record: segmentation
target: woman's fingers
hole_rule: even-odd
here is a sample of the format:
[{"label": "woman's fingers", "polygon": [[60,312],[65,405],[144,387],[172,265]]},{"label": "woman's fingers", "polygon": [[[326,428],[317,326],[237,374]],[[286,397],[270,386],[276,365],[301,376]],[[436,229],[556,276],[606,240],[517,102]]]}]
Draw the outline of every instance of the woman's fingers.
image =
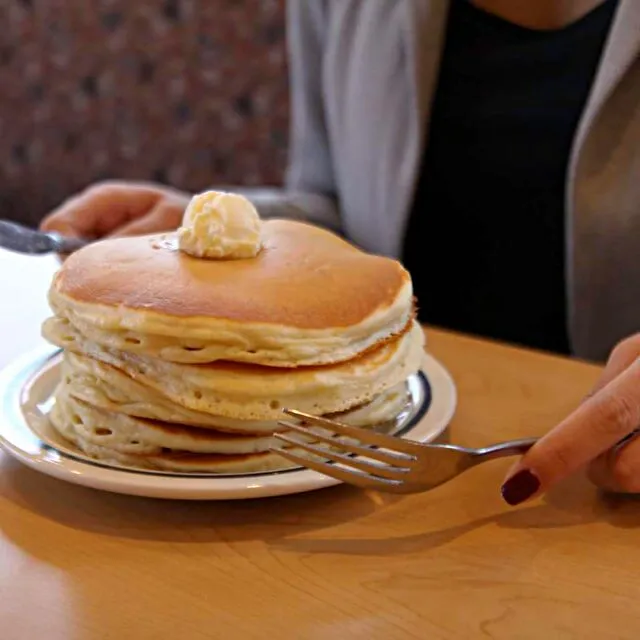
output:
[{"label": "woman's fingers", "polygon": [[627,367],[582,404],[568,417],[539,441],[512,469],[502,489],[504,499],[510,504],[518,504],[538,493],[547,490],[554,484],[590,463],[640,426],[640,357],[637,353]]},{"label": "woman's fingers", "polygon": [[[590,396],[596,393],[619,374],[630,366],[640,353],[640,334],[636,334],[619,343],[612,352],[605,369],[594,387]],[[589,479],[598,486],[608,491],[634,491],[636,490],[622,487],[619,483],[614,468],[621,448],[617,445],[597,457],[589,466],[588,473]]]},{"label": "woman's fingers", "polygon": [[114,182],[95,185],[66,201],[62,205],[45,217],[40,226],[43,231],[53,231],[74,237],[100,238],[112,232],[129,221],[143,215],[152,209],[163,196],[163,191],[149,186]]}]

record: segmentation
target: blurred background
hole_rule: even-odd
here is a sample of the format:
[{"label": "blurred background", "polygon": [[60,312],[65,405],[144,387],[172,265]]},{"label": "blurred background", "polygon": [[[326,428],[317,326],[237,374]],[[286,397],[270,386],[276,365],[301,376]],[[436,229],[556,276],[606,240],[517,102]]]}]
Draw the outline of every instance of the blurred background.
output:
[{"label": "blurred background", "polygon": [[1,0],[0,5],[0,217],[35,225],[48,211],[77,190],[97,180],[112,178],[151,180],[193,191],[215,184],[279,185],[286,163],[288,128],[288,100],[285,35],[285,0]]}]

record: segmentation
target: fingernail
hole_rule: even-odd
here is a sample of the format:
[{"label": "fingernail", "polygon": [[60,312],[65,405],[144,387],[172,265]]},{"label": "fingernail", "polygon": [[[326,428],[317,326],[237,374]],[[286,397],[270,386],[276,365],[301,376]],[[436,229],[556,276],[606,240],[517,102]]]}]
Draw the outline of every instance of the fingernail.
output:
[{"label": "fingernail", "polygon": [[512,506],[518,505],[533,496],[540,488],[540,480],[530,471],[525,469],[518,472],[504,483],[501,490],[502,496],[506,503]]}]

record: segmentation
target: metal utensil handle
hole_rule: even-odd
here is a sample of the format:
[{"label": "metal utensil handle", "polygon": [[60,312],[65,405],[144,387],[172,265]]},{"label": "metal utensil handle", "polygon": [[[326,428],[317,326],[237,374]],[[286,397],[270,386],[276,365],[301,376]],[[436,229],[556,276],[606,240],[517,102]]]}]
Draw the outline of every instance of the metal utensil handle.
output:
[{"label": "metal utensil handle", "polygon": [[42,254],[52,251],[52,241],[47,235],[25,226],[11,221],[4,220],[0,220],[0,233],[1,245],[3,248],[21,253],[34,254]]},{"label": "metal utensil handle", "polygon": [[529,438],[525,439],[515,440],[496,444],[476,450],[475,456],[478,463],[496,459],[525,454],[538,440],[538,438]]},{"label": "metal utensil handle", "polygon": [[54,243],[56,252],[62,254],[70,254],[80,249],[89,244],[88,240],[64,236],[56,233],[50,233],[49,236]]}]

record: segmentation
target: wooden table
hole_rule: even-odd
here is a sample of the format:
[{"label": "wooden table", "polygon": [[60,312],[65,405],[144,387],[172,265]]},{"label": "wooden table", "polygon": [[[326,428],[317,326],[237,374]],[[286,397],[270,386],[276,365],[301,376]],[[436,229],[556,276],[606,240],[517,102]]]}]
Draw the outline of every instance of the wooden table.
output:
[{"label": "wooden table", "polygon": [[[184,503],[132,498],[83,489],[38,474],[0,454],[0,636],[4,640],[100,640],[303,639],[503,638],[507,639],[636,638],[640,632],[640,544],[639,540],[640,506],[630,499],[603,499],[581,478],[572,481],[542,500],[512,510],[500,501],[499,486],[509,462],[490,463],[429,494],[403,498],[367,493],[344,486],[286,498],[230,503]],[[580,400],[599,373],[597,367],[435,331],[429,332],[429,349],[450,368],[459,388],[460,406],[451,429],[453,441],[473,445],[545,432]],[[53,260],[20,258],[0,252],[1,364],[34,343],[45,310],[44,295]]]}]

